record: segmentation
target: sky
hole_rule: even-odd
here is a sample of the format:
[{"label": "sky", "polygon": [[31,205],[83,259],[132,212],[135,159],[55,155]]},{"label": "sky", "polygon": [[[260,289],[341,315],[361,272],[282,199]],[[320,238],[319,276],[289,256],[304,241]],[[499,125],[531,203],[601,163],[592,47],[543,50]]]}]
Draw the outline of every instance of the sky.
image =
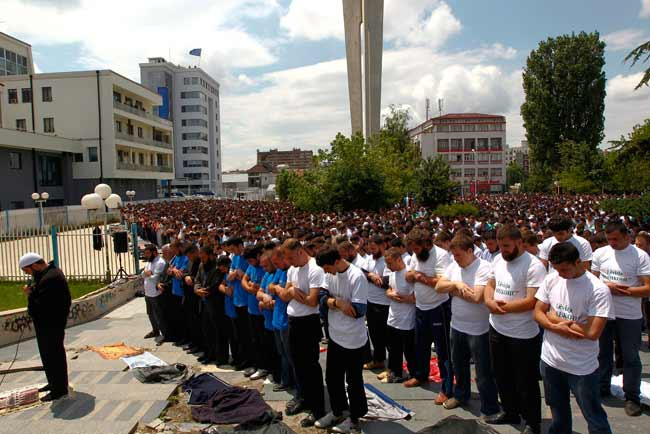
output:
[{"label": "sky", "polygon": [[[338,132],[349,135],[350,127],[342,9],[342,0],[2,0],[0,30],[31,44],[37,73],[108,68],[139,82],[139,63],[160,55],[180,65],[196,65],[199,58],[188,56],[189,49],[202,48],[201,67],[220,82],[223,169],[247,169],[256,163],[256,149],[326,148]],[[627,133],[650,114],[650,87],[634,91],[645,65],[630,66],[622,61],[629,51],[650,38],[650,0],[385,0],[382,93],[382,113],[387,114],[390,104],[411,110],[411,127],[425,120],[425,98],[430,98],[435,109],[437,99],[443,99],[443,113],[476,112],[506,115],[508,144],[516,147],[525,137],[519,108],[523,102],[522,73],[529,52],[546,38],[568,33],[598,31],[607,44],[605,69],[607,80],[604,144]]]}]

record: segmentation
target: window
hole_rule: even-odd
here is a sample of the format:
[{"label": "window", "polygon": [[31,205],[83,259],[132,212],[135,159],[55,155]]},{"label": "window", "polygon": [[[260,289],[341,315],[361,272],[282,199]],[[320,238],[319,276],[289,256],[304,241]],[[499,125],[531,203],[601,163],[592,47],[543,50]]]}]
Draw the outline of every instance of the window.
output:
[{"label": "window", "polygon": [[191,84],[194,85],[198,84],[199,80],[198,77],[192,77],[191,80]]},{"label": "window", "polygon": [[127,126],[127,134],[132,136],[133,134],[134,136],[134,128],[133,124],[128,123]]},{"label": "window", "polygon": [[96,147],[89,147],[88,150],[88,161],[91,162],[97,162],[98,160],[98,148]]},{"label": "window", "polygon": [[440,125],[437,127],[437,131],[440,132],[449,132],[449,126],[447,125]]},{"label": "window", "polygon": [[21,92],[22,96],[22,102],[25,103],[31,103],[32,98],[31,97],[31,89],[29,88],[22,88]]},{"label": "window", "polygon": [[476,173],[475,169],[474,168],[464,169],[464,177],[471,177],[471,178],[475,177]]},{"label": "window", "polygon": [[209,167],[208,165],[208,161],[198,160],[186,160],[184,161],[183,162],[183,167]]},{"label": "window", "polygon": [[478,177],[488,177],[489,175],[489,169],[487,168],[479,168],[478,171]]},{"label": "window", "polygon": [[464,161],[474,161],[474,157],[475,157],[474,153],[465,153],[464,156]]},{"label": "window", "polygon": [[183,84],[185,85],[189,85],[191,84],[191,80],[190,77],[185,77],[183,80]]},{"label": "window", "polygon": [[467,124],[463,125],[463,131],[466,132],[474,132],[475,130],[475,125],[471,124]]},{"label": "window", "polygon": [[40,186],[58,186],[62,184],[62,169],[61,158],[52,156],[39,155],[38,160],[40,171]]},{"label": "window", "polygon": [[137,134],[139,138],[143,138],[143,129],[142,127],[138,127],[137,130]]},{"label": "window", "polygon": [[451,177],[458,178],[462,176],[462,170],[460,169],[451,169],[450,172]]},{"label": "window", "polygon": [[155,164],[155,158],[154,154],[150,154],[150,161],[149,165],[152,166],[156,165]]},{"label": "window", "polygon": [[128,105],[132,107],[133,107],[133,102],[132,98],[124,96],[124,104]]},{"label": "window", "polygon": [[140,165],[144,165],[145,163],[144,154],[142,153],[137,154],[139,155],[139,163]]},{"label": "window", "polygon": [[463,128],[463,126],[461,125],[450,125],[450,131],[453,132],[462,132]]},{"label": "window", "polygon": [[52,100],[52,88],[50,87],[43,87],[41,88],[42,92],[42,101],[45,102],[51,102]]},{"label": "window", "polygon": [[207,128],[208,126],[208,122],[204,119],[183,119],[182,122],[182,126],[199,126]]},{"label": "window", "polygon": [[476,150],[475,139],[471,138],[473,139],[464,139],[464,150],[467,151]]},{"label": "window", "polygon": [[207,114],[207,109],[205,106],[199,105],[184,105],[180,108],[182,112],[200,112],[204,114]]},{"label": "window", "polygon": [[488,162],[490,158],[490,154],[488,153],[479,153],[478,156],[478,161],[481,162]]},{"label": "window", "polygon": [[122,97],[120,93],[115,91],[113,92],[113,96],[114,102],[122,103]]},{"label": "window", "polygon": [[182,139],[185,140],[197,140],[208,141],[208,137],[207,133],[202,133],[196,132],[198,133],[183,133],[182,135]]},{"label": "window", "polygon": [[43,129],[45,133],[53,133],[55,132],[54,123],[54,118],[43,118]]},{"label": "window", "polygon": [[491,141],[491,149],[494,150],[501,150],[502,148],[502,139],[500,138],[491,138],[490,143]]},{"label": "window", "polygon": [[454,151],[461,151],[462,149],[462,139],[451,139],[451,150]]},{"label": "window", "polygon": [[164,154],[156,154],[157,164],[157,166],[164,166],[165,164],[165,159]]},{"label": "window", "polygon": [[438,141],[437,148],[438,152],[444,152],[449,150],[449,140],[447,139],[439,139]]},{"label": "window", "polygon": [[491,156],[491,161],[493,162],[497,162],[501,161],[502,158],[501,153],[492,153]]},{"label": "window", "polygon": [[122,122],[120,121],[115,121],[115,125],[116,131],[117,132],[121,133],[122,131]]},{"label": "window", "polygon": [[22,169],[22,166],[21,153],[17,152],[9,152],[9,168],[11,169],[18,170]]},{"label": "window", "polygon": [[185,99],[200,98],[203,100],[207,100],[206,99],[205,93],[204,95],[203,92],[197,91],[188,91],[184,92],[181,92],[181,99]]},{"label": "window", "polygon": [[8,103],[11,104],[17,104],[18,102],[18,98],[17,89],[8,89]]},{"label": "window", "polygon": [[477,131],[488,131],[488,124],[480,124],[475,127],[477,127]]},{"label": "window", "polygon": [[26,119],[16,119],[16,129],[22,131],[26,131]]},{"label": "window", "polygon": [[488,139],[486,138],[479,138],[478,141],[478,146],[477,150],[482,151],[487,151],[489,148],[488,143]]},{"label": "window", "polygon": [[74,153],[74,162],[83,162],[83,153]]},{"label": "window", "polygon": [[492,168],[491,171],[491,176],[494,177],[501,177],[502,175],[502,169],[500,168]]}]

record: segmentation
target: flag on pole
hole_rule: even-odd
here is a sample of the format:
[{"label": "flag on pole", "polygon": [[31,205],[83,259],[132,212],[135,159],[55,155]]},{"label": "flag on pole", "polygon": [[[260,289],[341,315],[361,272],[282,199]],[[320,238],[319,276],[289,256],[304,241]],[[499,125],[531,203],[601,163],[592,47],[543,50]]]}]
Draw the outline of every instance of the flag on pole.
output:
[{"label": "flag on pole", "polygon": [[189,54],[195,56],[201,56],[201,53],[202,49],[200,48],[196,48],[189,51]]}]

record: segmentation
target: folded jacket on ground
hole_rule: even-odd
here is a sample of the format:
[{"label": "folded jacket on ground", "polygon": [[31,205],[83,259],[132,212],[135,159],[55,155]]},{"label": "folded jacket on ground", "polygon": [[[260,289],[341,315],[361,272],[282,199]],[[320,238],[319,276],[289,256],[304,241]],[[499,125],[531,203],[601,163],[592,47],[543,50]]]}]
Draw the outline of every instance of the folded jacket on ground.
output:
[{"label": "folded jacket on ground", "polygon": [[132,371],[135,377],[142,383],[168,383],[179,382],[183,380],[187,374],[187,366],[181,363],[177,363],[166,366],[160,366],[137,368],[133,369]]},{"label": "folded jacket on ground", "polygon": [[193,375],[184,382],[182,386],[182,391],[189,393],[188,405],[200,405],[204,404],[218,392],[226,389],[232,387],[232,386],[211,373],[204,373],[197,375]]},{"label": "folded jacket on ground", "polygon": [[227,424],[231,424],[254,423],[258,421],[269,420],[269,412],[273,413],[272,409],[267,404],[258,390],[235,387],[230,387],[216,393],[202,406],[192,408],[192,416],[195,421],[202,423]]}]

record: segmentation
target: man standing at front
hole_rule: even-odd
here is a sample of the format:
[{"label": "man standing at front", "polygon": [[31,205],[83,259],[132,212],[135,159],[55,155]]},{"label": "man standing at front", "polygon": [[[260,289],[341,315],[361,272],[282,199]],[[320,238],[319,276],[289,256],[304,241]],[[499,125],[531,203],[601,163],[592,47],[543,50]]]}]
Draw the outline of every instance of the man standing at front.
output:
[{"label": "man standing at front", "polygon": [[623,390],[625,394],[625,411],[628,416],[637,416],[641,415],[640,398],[640,390],[642,366],[639,355],[642,323],[641,297],[650,296],[650,258],[648,254],[631,244],[627,227],[621,222],[612,222],[607,225],[605,231],[609,245],[595,251],[592,266],[592,272],[609,287],[613,297],[615,320],[608,321],[600,338],[599,371],[601,396],[608,396],[610,392],[613,363],[613,344],[614,338],[620,343],[623,359]]},{"label": "man standing at front", "polygon": [[166,264],[164,259],[158,255],[158,250],[156,246],[152,244],[147,244],[144,249],[144,254],[146,262],[142,275],[144,283],[146,310],[152,329],[151,331],[144,336],[145,339],[152,338],[158,338],[165,329],[164,325],[163,304],[161,294],[157,286],[163,274]]},{"label": "man standing at front", "polygon": [[50,391],[41,401],[52,401],[68,395],[68,379],[66,355],[64,345],[65,328],[71,304],[71,296],[65,276],[53,263],[47,264],[38,253],[27,253],[20,258],[19,263],[20,268],[27,274],[32,275],[34,280],[31,284],[24,287],[24,291],[28,298],[28,312],[33,321],[38,347],[48,384],[39,390],[39,392]]},{"label": "man standing at front", "polygon": [[497,240],[501,253],[493,263],[493,275],[488,281],[485,291],[485,302],[490,312],[490,349],[493,371],[504,412],[486,418],[486,422],[496,424],[519,424],[522,416],[526,424],[522,434],[540,433],[541,415],[541,397],[538,380],[539,352],[539,327],[532,316],[536,302],[535,295],[546,274],[544,266],[539,260],[524,250],[521,233],[518,228],[512,225],[505,225],[497,231]]},{"label": "man standing at front", "polygon": [[553,420],[549,430],[550,434],[572,434],[572,419],[570,401],[570,391],[574,395],[583,415],[587,421],[589,434],[612,434],[598,392],[599,382],[597,370],[598,340],[609,317],[613,317],[612,297],[607,286],[590,273],[585,271],[580,261],[578,249],[572,244],[565,242],[554,245],[549,252],[549,261],[557,272],[548,275],[536,293],[535,319],[546,331],[543,336],[540,369],[544,382],[546,404],[550,406]]},{"label": "man standing at front", "polygon": [[289,326],[289,344],[291,357],[294,363],[296,378],[302,392],[305,406],[311,413],[300,422],[302,427],[314,426],[315,421],[325,416],[323,379],[321,366],[319,365],[321,329],[319,311],[319,293],[324,284],[324,270],[316,264],[316,260],[308,255],[302,246],[299,240],[291,238],[285,241],[282,246],[284,255],[292,267],[288,270],[286,291],[292,298],[288,305],[287,310]]}]

